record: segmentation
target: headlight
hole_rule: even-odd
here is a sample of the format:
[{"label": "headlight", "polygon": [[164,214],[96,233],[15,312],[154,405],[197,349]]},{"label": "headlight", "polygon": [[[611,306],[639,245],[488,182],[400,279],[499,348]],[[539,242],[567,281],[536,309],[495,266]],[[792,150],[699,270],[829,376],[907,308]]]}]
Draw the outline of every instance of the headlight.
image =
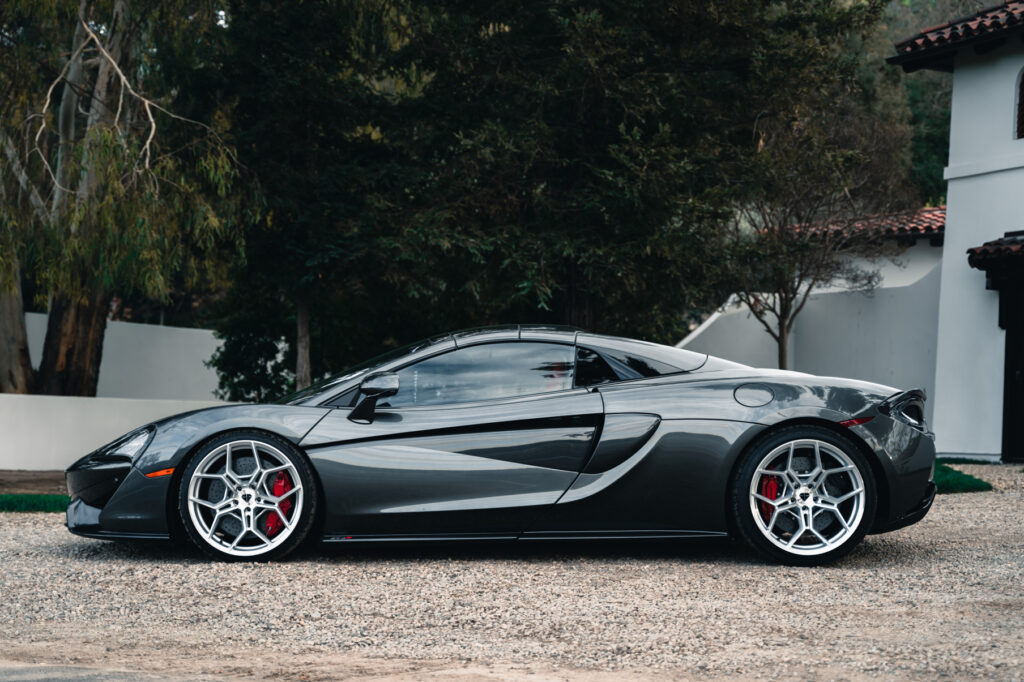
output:
[{"label": "headlight", "polygon": [[146,448],[155,430],[151,427],[144,427],[125,436],[108,446],[104,455],[124,459],[132,460]]}]

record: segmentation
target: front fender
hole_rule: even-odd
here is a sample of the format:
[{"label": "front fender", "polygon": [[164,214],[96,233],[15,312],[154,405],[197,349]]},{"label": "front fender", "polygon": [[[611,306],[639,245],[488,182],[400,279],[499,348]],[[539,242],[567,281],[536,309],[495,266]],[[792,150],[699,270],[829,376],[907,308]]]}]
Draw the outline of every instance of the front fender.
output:
[{"label": "front fender", "polygon": [[330,410],[326,408],[280,405],[231,405],[178,415],[156,423],[156,433],[144,453],[133,463],[143,474],[177,467],[192,450],[203,441],[217,434],[234,429],[255,429],[268,431],[297,444]]}]

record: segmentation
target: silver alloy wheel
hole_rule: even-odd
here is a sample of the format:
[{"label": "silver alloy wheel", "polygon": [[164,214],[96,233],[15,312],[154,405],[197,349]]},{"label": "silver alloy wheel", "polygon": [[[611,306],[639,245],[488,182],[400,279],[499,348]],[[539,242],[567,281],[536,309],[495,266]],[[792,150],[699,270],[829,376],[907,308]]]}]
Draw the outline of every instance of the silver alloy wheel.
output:
[{"label": "silver alloy wheel", "polygon": [[823,554],[839,547],[854,535],[863,517],[866,501],[865,485],[861,473],[851,458],[836,445],[816,439],[797,439],[776,447],[759,462],[752,478],[749,491],[750,509],[758,529],[774,545],[789,553],[808,556]]},{"label": "silver alloy wheel", "polygon": [[[216,550],[235,556],[254,556],[268,552],[284,543],[295,529],[303,508],[304,498],[302,485],[297,469],[280,450],[264,442],[251,440],[241,440],[223,444],[206,454],[194,471],[188,485],[188,512],[194,527],[201,537]],[[276,493],[274,488],[286,488]]]}]

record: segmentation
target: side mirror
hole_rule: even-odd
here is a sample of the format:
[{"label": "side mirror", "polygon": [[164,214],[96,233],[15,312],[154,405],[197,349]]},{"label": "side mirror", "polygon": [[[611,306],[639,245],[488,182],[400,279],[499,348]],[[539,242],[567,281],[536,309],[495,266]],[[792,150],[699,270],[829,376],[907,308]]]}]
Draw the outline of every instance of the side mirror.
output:
[{"label": "side mirror", "polygon": [[379,399],[395,395],[399,389],[399,376],[394,373],[376,373],[365,377],[358,387],[360,396],[357,403],[348,416],[349,420],[362,423],[373,423],[376,404]]}]

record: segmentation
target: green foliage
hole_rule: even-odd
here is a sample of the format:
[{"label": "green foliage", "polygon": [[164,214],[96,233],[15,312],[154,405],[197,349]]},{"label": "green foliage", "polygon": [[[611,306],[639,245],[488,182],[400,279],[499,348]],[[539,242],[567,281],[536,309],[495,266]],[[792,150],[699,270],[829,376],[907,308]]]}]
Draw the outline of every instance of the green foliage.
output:
[{"label": "green foliage", "polygon": [[[125,119],[79,135],[65,152],[66,178],[92,173],[87,201],[68,201],[55,220],[39,221],[7,172],[1,258],[16,253],[26,273],[26,289],[42,300],[55,291],[82,297],[97,290],[137,300],[180,301],[184,291],[216,292],[210,312],[225,345],[214,359],[226,398],[263,400],[291,388],[297,309],[310,309],[314,374],[324,374],[393,346],[446,329],[502,322],[558,322],[675,343],[702,314],[722,303],[734,282],[724,258],[725,227],[740,206],[793,187],[822,187],[822,176],[856,195],[885,169],[905,174],[908,147],[897,139],[910,112],[917,126],[913,158],[919,191],[931,198],[941,130],[927,87],[904,100],[899,72],[880,62],[891,48],[876,30],[885,4],[879,0],[687,1],[471,0],[309,0],[293,3],[102,0],[89,4],[93,25],[106,40],[118,1],[128,7],[137,28],[126,72],[139,93],[203,127],[154,110],[158,133],[147,156],[148,118],[139,101],[128,99]],[[0,11],[7,40],[0,40],[0,125],[18,144],[34,183],[51,188],[42,159],[57,167],[56,109],[65,85],[55,88],[39,154],[31,155],[40,97],[69,57],[76,7],[63,2],[15,0]],[[919,3],[902,3],[888,17],[905,18]]]},{"label": "green foliage", "polygon": [[561,321],[594,329],[675,342],[685,331],[684,312],[719,304],[718,232],[729,197],[741,193],[757,120],[811,92],[837,65],[827,51],[836,37],[878,15],[878,3],[725,3],[710,9],[703,3],[625,2],[423,3],[415,5],[403,56],[429,77],[419,97],[402,102],[431,170],[415,190],[414,216],[400,238],[391,277],[422,298],[457,296],[469,306],[483,300],[500,311],[523,301]]},{"label": "green foliage", "polygon": [[938,461],[935,467],[934,480],[938,489],[938,494],[946,494],[989,491],[993,488],[989,483],[973,476],[959,471]]},{"label": "green foliage", "polygon": [[[729,291],[722,256],[723,228],[737,202],[759,190],[759,131],[778,122],[809,119],[803,112],[842,92],[849,110],[871,108],[894,87],[889,71],[865,67],[862,43],[878,23],[884,3],[819,0],[707,3],[636,0],[614,3],[580,0],[510,2],[349,0],[337,3],[310,2],[270,8],[253,0],[237,0],[230,5],[222,53],[207,60],[216,90],[232,104],[239,157],[259,184],[263,211],[250,222],[245,258],[222,308],[218,327],[227,344],[215,360],[225,394],[236,399],[270,396],[285,381],[294,356],[295,311],[301,301],[313,312],[314,374],[339,369],[368,355],[445,329],[503,322],[562,322],[600,331],[675,343],[702,313],[719,305]],[[839,166],[866,163],[847,139],[830,139]]]},{"label": "green foliage", "polygon": [[[21,205],[7,203],[5,214],[21,226],[19,236],[34,256],[34,275],[44,294],[59,292],[78,298],[96,290],[143,295],[157,300],[166,296],[177,272],[185,273],[187,285],[196,285],[211,256],[218,255],[223,242],[232,240],[230,217],[239,199],[232,186],[237,174],[232,151],[212,127],[168,115],[175,107],[175,84],[164,79],[164,64],[182,59],[181,42],[200,41],[214,26],[212,14],[203,11],[208,4],[184,2],[126,3],[132,24],[125,40],[136,49],[121,54],[119,68],[134,77],[130,86],[152,99],[153,127],[142,101],[125,92],[111,101],[121,109],[106,113],[95,125],[87,118],[88,98],[76,118],[76,132],[59,155],[57,109],[67,85],[58,78],[48,100],[45,91],[56,74],[65,74],[77,18],[74,5],[51,2],[16,3],[4,19],[6,57],[17,67],[7,84],[11,93],[1,125],[11,140],[21,141],[27,173],[52,213],[44,219],[30,211],[21,192]],[[105,41],[116,2],[99,2],[88,5],[99,39]],[[99,80],[95,66],[85,69],[85,94]],[[67,184],[68,201],[50,200],[60,189],[55,173]],[[153,36],[159,36],[160,51],[152,44]],[[120,87],[116,79],[109,89],[116,93]],[[86,53],[97,55],[91,43]]]},{"label": "green foliage", "polygon": [[66,495],[46,494],[0,494],[0,512],[64,512],[71,499]]},{"label": "green foliage", "polygon": [[[916,187],[920,201],[928,205],[944,204],[946,193],[946,183],[943,177],[943,171],[948,162],[952,74],[930,71],[920,71],[905,75],[898,67],[890,67],[892,72],[901,75],[902,98],[911,111],[913,130],[911,179]],[[959,17],[974,13],[987,4],[974,0],[894,0],[889,6],[886,14],[887,42],[875,53],[880,60],[893,54],[892,44],[917,34],[922,28],[938,25]]]}]

